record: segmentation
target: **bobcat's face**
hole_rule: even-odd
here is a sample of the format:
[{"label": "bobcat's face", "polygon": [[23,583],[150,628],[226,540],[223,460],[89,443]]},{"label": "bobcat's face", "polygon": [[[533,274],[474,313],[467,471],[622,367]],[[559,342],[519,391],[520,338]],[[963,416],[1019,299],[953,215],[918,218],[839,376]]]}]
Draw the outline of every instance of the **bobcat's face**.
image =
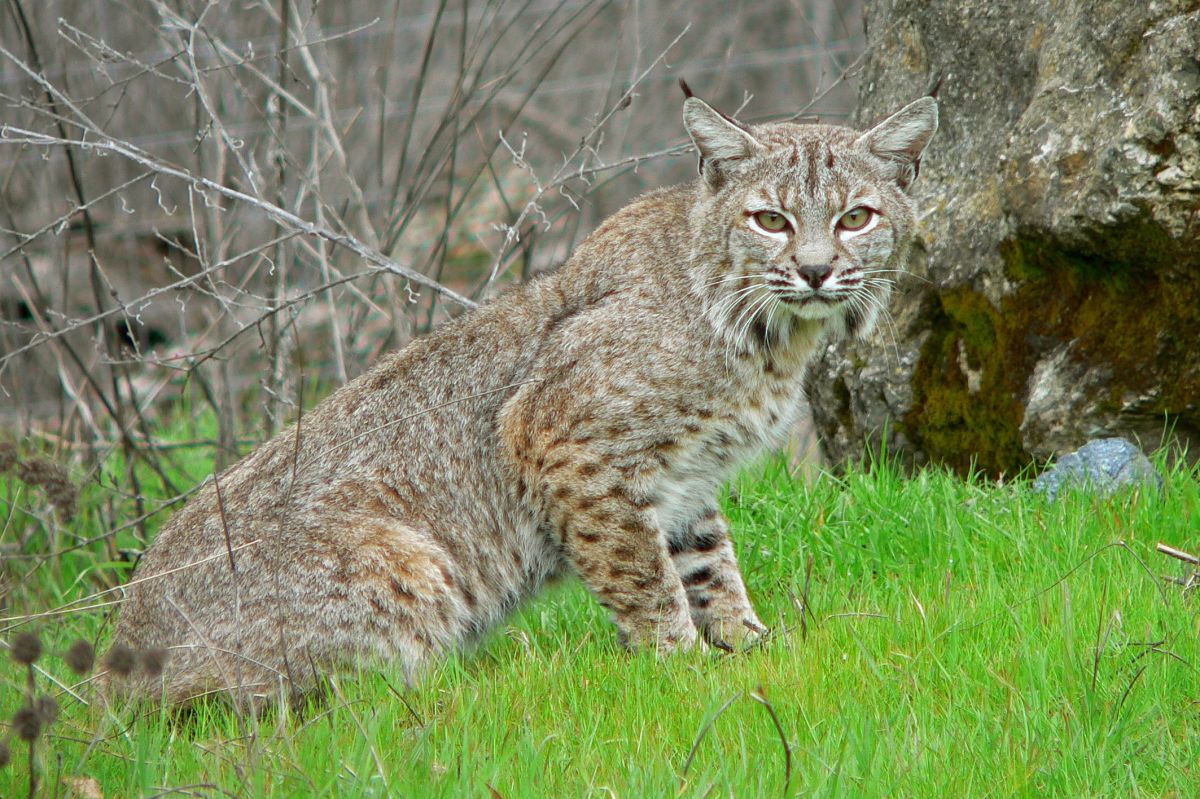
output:
[{"label": "bobcat's face", "polygon": [[888,266],[897,240],[897,226],[903,231],[911,227],[911,209],[906,197],[894,187],[881,186],[849,148],[802,133],[761,159],[742,180],[730,180],[731,202],[740,208],[729,231],[729,251],[733,274],[744,275],[746,286],[759,286],[777,309],[807,319],[825,319],[850,313],[865,320],[883,306],[895,271]]},{"label": "bobcat's face", "polygon": [[826,322],[864,336],[885,306],[892,283],[903,267],[914,223],[912,203],[905,192],[918,171],[920,155],[936,127],[936,108],[931,97],[917,101],[865,133],[833,126],[780,123],[745,129],[692,97],[685,108],[685,122],[702,155],[701,170],[710,191],[709,220],[719,216],[727,221],[721,271],[705,278],[718,316],[737,333],[762,319],[766,328],[788,324],[791,318]]}]

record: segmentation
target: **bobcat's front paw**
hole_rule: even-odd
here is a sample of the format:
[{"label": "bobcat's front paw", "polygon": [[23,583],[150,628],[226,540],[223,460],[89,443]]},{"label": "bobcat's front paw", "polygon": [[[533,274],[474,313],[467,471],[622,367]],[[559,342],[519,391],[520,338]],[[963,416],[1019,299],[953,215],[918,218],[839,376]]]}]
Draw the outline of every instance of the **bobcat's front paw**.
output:
[{"label": "bobcat's front paw", "polygon": [[764,641],[769,631],[751,610],[750,612],[725,618],[710,620],[703,629],[705,639],[715,648],[729,652],[746,650]]},{"label": "bobcat's front paw", "polygon": [[703,643],[700,638],[699,632],[689,617],[682,617],[668,622],[648,623],[619,629],[619,641],[628,649],[652,649],[662,655],[679,650],[686,650]]}]

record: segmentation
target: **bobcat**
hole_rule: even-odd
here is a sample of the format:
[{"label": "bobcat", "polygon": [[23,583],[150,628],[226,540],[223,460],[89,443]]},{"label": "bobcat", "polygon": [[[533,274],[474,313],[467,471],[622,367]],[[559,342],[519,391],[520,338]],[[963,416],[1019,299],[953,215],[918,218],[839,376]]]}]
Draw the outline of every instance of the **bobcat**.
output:
[{"label": "bobcat", "polygon": [[715,110],[685,90],[684,124],[700,156],[698,179],[647,193],[604,222],[561,268],[524,284],[389,356],[206,485],[161,531],[126,588],[115,641],[124,648],[168,650],[165,672],[130,679],[128,690],[177,702],[215,691],[249,703],[310,687],[322,670],[371,659],[396,661],[410,681],[442,653],[476,640],[549,581],[573,571],[609,611],[626,645],[667,651],[706,642],[723,650],[746,646],[767,632],[751,607],[714,494],[734,469],[780,441],[795,420],[806,364],[822,340],[870,330],[906,260],[915,217],[908,191],[937,123],[936,102],[924,96],[864,132],[836,126],[777,123],[747,127]]}]

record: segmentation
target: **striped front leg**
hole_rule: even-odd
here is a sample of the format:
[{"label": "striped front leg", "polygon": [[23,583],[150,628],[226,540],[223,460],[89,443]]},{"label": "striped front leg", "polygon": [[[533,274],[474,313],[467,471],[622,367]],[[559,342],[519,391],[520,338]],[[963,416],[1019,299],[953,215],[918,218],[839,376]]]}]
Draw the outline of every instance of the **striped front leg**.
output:
[{"label": "striped front leg", "polygon": [[726,650],[749,647],[767,633],[750,604],[728,535],[728,524],[715,506],[710,506],[685,529],[672,536],[669,542],[669,552],[686,591],[694,623],[711,645]]}]

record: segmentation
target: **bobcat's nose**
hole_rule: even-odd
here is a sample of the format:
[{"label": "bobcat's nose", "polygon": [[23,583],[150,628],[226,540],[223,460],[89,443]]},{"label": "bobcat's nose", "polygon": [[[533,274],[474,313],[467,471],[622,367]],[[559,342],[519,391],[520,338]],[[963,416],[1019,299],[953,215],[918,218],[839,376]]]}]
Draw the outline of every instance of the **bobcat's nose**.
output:
[{"label": "bobcat's nose", "polygon": [[829,264],[806,264],[799,267],[797,271],[800,276],[811,288],[815,290],[819,289],[832,273],[834,268]]}]

